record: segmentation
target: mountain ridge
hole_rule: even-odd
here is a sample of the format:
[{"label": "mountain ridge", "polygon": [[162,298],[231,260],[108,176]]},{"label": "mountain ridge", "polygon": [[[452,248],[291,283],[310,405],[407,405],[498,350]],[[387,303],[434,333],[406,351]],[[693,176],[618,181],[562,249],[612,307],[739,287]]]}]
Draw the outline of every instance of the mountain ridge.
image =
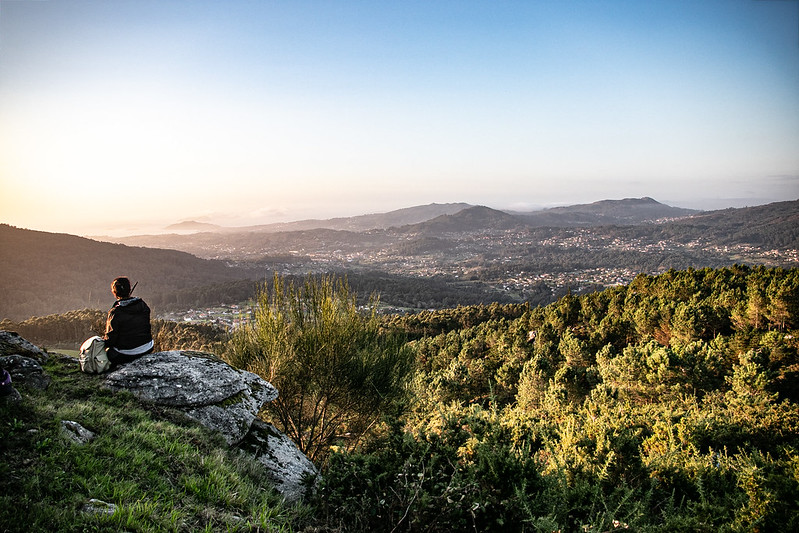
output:
[{"label": "mountain ridge", "polygon": [[[369,280],[368,291],[382,292],[385,304],[420,309],[457,305],[478,294],[506,302],[546,303],[573,283],[585,289],[616,283],[640,273],[657,273],[669,268],[699,268],[743,264],[793,267],[799,265],[799,199],[748,208],[725,209],[666,220],[589,226],[544,226],[527,223],[523,218],[484,206],[472,206],[419,223],[379,230],[361,231],[321,229],[276,232],[202,233],[146,236],[114,243],[70,235],[20,229],[0,224],[0,244],[4,261],[0,261],[0,318],[22,319],[89,307],[104,310],[113,301],[107,285],[119,274],[141,281],[137,293],[162,310],[242,302],[251,297],[253,283],[276,272],[281,274],[342,273]],[[646,198],[625,203],[659,209],[659,204]],[[581,211],[620,206],[619,202],[577,208]]]},{"label": "mountain ridge", "polygon": [[619,200],[602,200],[587,204],[581,204],[555,207],[537,211],[516,213],[530,225],[537,226],[568,227],[577,226],[606,225],[626,225],[653,222],[664,219],[681,218],[698,214],[703,211],[670,206],[659,202],[650,197],[626,198]]},{"label": "mountain ridge", "polygon": [[223,226],[192,221],[166,226],[166,230],[175,229],[181,230],[195,228],[200,232],[232,233],[247,232],[265,232],[270,233],[288,231],[301,231],[317,229],[324,229],[354,231],[367,231],[373,229],[387,229],[425,221],[442,215],[455,213],[472,206],[465,203],[432,203],[393,210],[383,213],[372,213],[347,217],[337,217],[326,219],[307,219],[295,221],[243,226]]},{"label": "mountain ridge", "polygon": [[517,217],[508,213],[485,206],[471,206],[456,213],[447,215],[442,215],[430,220],[400,228],[408,233],[448,233],[471,232],[489,229],[509,229],[520,226]]},{"label": "mountain ridge", "polygon": [[[443,216],[450,216],[471,208],[479,207],[521,218],[527,225],[562,227],[652,221],[664,218],[675,218],[697,214],[704,211],[668,206],[649,197],[636,198],[608,199],[586,204],[578,204],[525,211],[498,209],[461,202],[451,203],[433,203],[408,207],[381,213],[372,213],[347,217],[337,217],[326,219],[306,219],[294,221],[242,226],[225,226],[193,220],[184,221],[166,226],[164,230],[168,233],[188,234],[193,233],[268,233],[328,229],[360,232],[421,224]],[[94,239],[120,243],[122,239],[146,237],[153,234],[141,234],[117,238],[102,236],[89,236]],[[454,223],[459,219],[441,219],[435,225],[442,225],[444,220]],[[502,217],[495,215],[495,222]],[[503,224],[508,224],[508,218]]]},{"label": "mountain ridge", "polygon": [[163,229],[171,231],[214,231],[223,230],[224,227],[216,224],[206,223],[193,220],[185,221],[167,226]]},{"label": "mountain ridge", "polygon": [[[662,219],[693,215],[699,211],[671,207],[647,197],[639,199],[604,200],[590,204],[579,204],[524,213],[517,213],[463,203],[439,204],[435,203],[382,213],[324,220],[311,219],[302,221],[259,226],[227,227],[219,231],[184,232],[168,234],[140,235],[114,238],[98,237],[103,240],[135,246],[155,247],[182,250],[205,258],[219,258],[239,249],[239,257],[258,255],[253,253],[244,254],[246,248],[251,252],[273,253],[274,243],[292,238],[307,242],[320,239],[324,232],[342,232],[337,234],[326,233],[332,242],[345,241],[350,242],[372,232],[371,240],[382,241],[376,233],[395,231],[405,234],[423,234],[431,236],[459,233],[476,233],[490,231],[545,227],[561,228],[609,225],[633,225]],[[362,235],[357,237],[346,234]]]}]

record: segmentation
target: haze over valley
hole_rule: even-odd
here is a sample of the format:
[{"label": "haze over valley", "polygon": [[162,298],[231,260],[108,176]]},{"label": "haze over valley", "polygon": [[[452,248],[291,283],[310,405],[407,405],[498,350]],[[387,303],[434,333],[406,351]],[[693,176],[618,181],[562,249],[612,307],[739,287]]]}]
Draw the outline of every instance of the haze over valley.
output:
[{"label": "haze over valley", "polygon": [[[362,299],[377,292],[387,313],[496,302],[546,304],[569,292],[581,293],[630,282],[638,273],[655,274],[668,270],[739,265],[799,266],[799,200],[746,208],[703,212],[672,207],[647,197],[603,201],[529,212],[508,212],[466,204],[428,204],[380,214],[238,228],[182,224],[167,229],[183,232],[115,238],[114,242],[0,226],[6,258],[0,283],[0,317],[16,320],[87,307],[101,309],[108,307],[107,281],[123,272],[140,282],[137,292],[151,302],[156,313],[169,318],[199,317],[197,309],[236,305],[227,315],[241,314],[241,305],[255,295],[257,284],[277,274],[292,276],[331,273],[346,277]],[[229,316],[223,323],[233,325]]]}]

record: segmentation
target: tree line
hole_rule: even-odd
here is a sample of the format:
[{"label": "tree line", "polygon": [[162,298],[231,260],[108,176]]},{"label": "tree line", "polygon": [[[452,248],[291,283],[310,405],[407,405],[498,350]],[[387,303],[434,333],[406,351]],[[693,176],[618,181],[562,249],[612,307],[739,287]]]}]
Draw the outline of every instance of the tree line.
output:
[{"label": "tree line", "polygon": [[[63,349],[77,350],[84,340],[95,335],[103,335],[105,331],[107,313],[96,309],[83,309],[60,314],[49,315],[42,317],[34,317],[18,322],[5,319],[0,322],[0,329],[19,333],[22,337],[40,346],[54,350]],[[152,333],[157,351],[181,349],[207,351],[219,353],[228,339],[228,331],[218,326],[152,319],[151,323]]]},{"label": "tree line", "polygon": [[[303,331],[302,319],[276,318],[274,302],[262,301],[264,321],[256,320],[245,341],[236,345],[234,363],[256,370],[259,365],[290,390],[326,394],[290,407],[298,418],[309,405],[326,405],[341,425],[310,448],[325,472],[313,506],[315,527],[359,531],[447,531],[458,530],[549,531],[789,531],[799,527],[799,479],[796,475],[799,444],[799,269],[736,266],[720,269],[670,270],[659,276],[639,275],[629,285],[584,295],[567,294],[551,305],[536,307],[494,305],[451,309],[383,319],[386,335],[406,334],[415,365],[409,376],[405,364],[388,369],[396,384],[407,378],[404,395],[396,389],[375,419],[374,403],[336,402],[358,390],[334,379],[338,392],[320,386],[351,368],[359,369],[360,384],[370,382],[369,365],[387,371],[377,346],[363,350],[356,334],[323,360],[341,362],[318,372],[281,372],[275,354],[299,361],[324,353],[325,336]],[[328,322],[330,339],[358,329],[358,321]],[[315,434],[314,419],[306,416],[295,438]],[[293,291],[300,309],[313,308],[301,291]],[[287,428],[294,423],[276,412],[272,422]]]},{"label": "tree line", "polygon": [[[629,285],[581,296],[567,295],[551,305],[525,310],[522,315],[480,312],[478,321],[449,320],[452,310],[424,314],[431,334],[409,341],[415,352],[417,365],[406,410],[397,418],[387,417],[385,429],[364,446],[330,456],[317,506],[327,524],[357,524],[356,530],[446,531],[451,530],[561,531],[788,531],[799,526],[799,479],[796,475],[799,426],[799,270],[735,266],[731,268],[670,271],[658,276],[640,275]],[[396,318],[393,325],[411,332],[419,331],[418,317]]]}]

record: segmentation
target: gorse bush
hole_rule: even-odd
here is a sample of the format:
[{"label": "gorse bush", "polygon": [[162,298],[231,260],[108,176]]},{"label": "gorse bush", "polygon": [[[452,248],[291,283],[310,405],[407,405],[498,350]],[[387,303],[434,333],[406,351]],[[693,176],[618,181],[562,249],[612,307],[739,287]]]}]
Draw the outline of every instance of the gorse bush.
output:
[{"label": "gorse bush", "polygon": [[[466,531],[561,532],[736,532],[799,531],[799,269],[733,267],[639,276],[630,285],[581,296],[568,295],[547,307],[491,306],[387,318],[376,315],[376,302],[360,310],[344,280],[311,278],[298,285],[276,277],[273,290],[261,292],[253,323],[233,334],[225,355],[232,364],[261,374],[281,392],[263,414],[287,432],[323,469],[322,479],[306,513],[293,514],[257,498],[251,485],[268,481],[212,449],[193,430],[185,436],[165,424],[163,441],[151,427],[166,422],[144,419],[125,397],[102,392],[92,401],[119,403],[125,411],[114,430],[119,442],[113,453],[136,458],[118,467],[105,463],[84,469],[87,458],[52,454],[52,422],[39,433],[28,433],[31,416],[3,411],[2,423],[11,443],[26,442],[35,466],[23,481],[15,458],[0,489],[31,495],[22,503],[34,505],[37,526],[53,518],[86,530],[88,519],[74,516],[77,499],[54,494],[72,490],[84,496],[92,485],[123,505],[123,513],[89,523],[129,530],[240,529],[290,528],[325,533],[350,531],[423,532]],[[50,399],[41,410],[47,417],[64,416],[86,406]],[[177,505],[143,495],[143,486],[170,487],[181,496]],[[142,484],[129,477],[130,465],[141,463],[153,467]],[[93,426],[106,427],[111,416],[86,407]],[[2,502],[12,518],[30,518],[6,496]],[[70,512],[54,509],[65,500]],[[165,458],[155,451],[169,449]]]},{"label": "gorse bush", "polygon": [[328,277],[317,279],[310,276],[300,285],[275,276],[271,292],[265,287],[260,291],[252,323],[235,331],[225,357],[232,365],[257,373],[272,383],[280,392],[279,397],[267,406],[267,414],[298,446],[312,460],[323,461],[332,445],[352,447],[379,422],[381,416],[396,409],[405,400],[408,380],[413,370],[413,353],[400,335],[384,331],[376,312],[377,303],[374,299],[366,309],[360,310],[345,280]]},{"label": "gorse bush", "polygon": [[[546,307],[532,309],[519,316],[499,316],[411,341],[419,366],[413,382],[412,409],[394,423],[395,433],[352,453],[331,456],[317,504],[329,526],[351,531],[794,531],[799,529],[799,323],[799,270],[734,267],[730,269],[668,272],[660,276],[639,276],[632,284],[578,297],[569,295]],[[418,319],[408,322],[413,331],[426,330]],[[431,320],[440,331],[441,320],[431,314]]]}]

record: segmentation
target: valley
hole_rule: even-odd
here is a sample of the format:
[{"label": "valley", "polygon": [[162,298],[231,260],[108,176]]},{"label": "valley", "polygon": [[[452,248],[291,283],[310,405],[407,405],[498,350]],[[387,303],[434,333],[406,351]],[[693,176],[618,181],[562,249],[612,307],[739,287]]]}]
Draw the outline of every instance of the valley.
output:
[{"label": "valley", "polygon": [[[790,236],[790,224],[797,219],[798,202],[717,213],[700,213],[671,208],[647,198],[554,209],[552,213],[513,215],[483,207],[459,205],[459,212],[447,204],[447,211],[428,220],[391,228],[375,214],[357,224],[342,219],[300,222],[296,227],[228,229],[193,234],[141,236],[118,240],[122,243],[173,248],[208,259],[220,260],[253,272],[274,272],[292,276],[331,273],[347,276],[361,295],[377,290],[388,312],[489,302],[547,304],[569,292],[580,294],[629,283],[640,273],[655,275],[670,269],[718,267],[736,264],[791,267],[799,265],[799,246]],[[429,298],[407,298],[409,280],[436,280],[438,287],[427,292],[453,292]],[[404,281],[398,285],[362,282],[383,274]],[[464,299],[468,293],[480,293],[480,298]],[[394,222],[400,220],[395,213],[385,215]],[[360,225],[361,231],[340,229]],[[427,217],[436,213],[427,206]],[[739,218],[747,220],[746,225],[735,222]],[[752,228],[758,229],[755,234],[745,232]]]},{"label": "valley", "polygon": [[[0,317],[15,320],[84,308],[105,309],[109,304],[107,282],[123,272],[141,282],[137,293],[149,301],[157,317],[198,320],[202,310],[245,303],[254,296],[258,286],[275,275],[298,276],[327,273],[345,277],[363,302],[376,292],[386,313],[493,303],[528,303],[533,306],[549,304],[567,293],[581,294],[631,282],[639,274],[735,265],[794,267],[799,266],[799,200],[746,208],[699,212],[670,207],[648,198],[599,202],[527,213],[511,213],[465,204],[437,204],[346,219],[317,220],[241,228],[181,225],[199,231],[115,238],[86,238],[0,226],[0,242],[7,258],[0,267]],[[234,323],[235,312],[223,322]]]}]

